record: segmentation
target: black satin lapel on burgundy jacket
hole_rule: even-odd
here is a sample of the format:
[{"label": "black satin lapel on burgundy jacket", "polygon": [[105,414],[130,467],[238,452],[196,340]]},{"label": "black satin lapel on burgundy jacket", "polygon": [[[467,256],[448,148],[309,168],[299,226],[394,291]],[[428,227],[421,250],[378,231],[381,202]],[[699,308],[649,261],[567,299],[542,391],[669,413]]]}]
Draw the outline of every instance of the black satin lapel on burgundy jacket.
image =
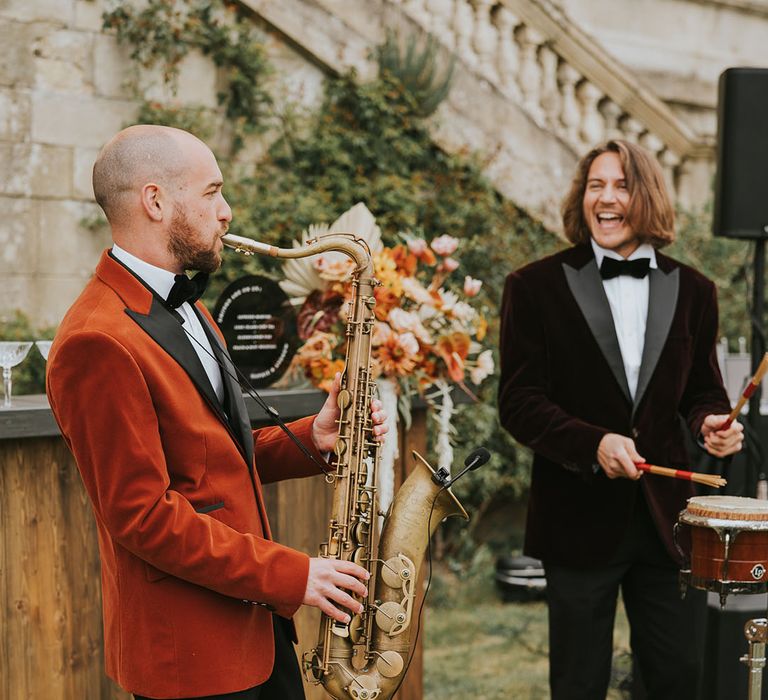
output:
[{"label": "black satin lapel on burgundy jacket", "polygon": [[716,361],[717,311],[714,285],[697,272],[657,252],[658,269],[650,271],[649,308],[642,364],[635,399],[631,401],[612,316],[590,246],[577,246],[522,268],[508,276],[502,303],[501,328],[499,406],[501,423],[517,440],[535,450],[526,535],[526,553],[543,559],[575,566],[606,561],[617,547],[632,511],[637,489],[643,487],[651,511],[671,556],[676,556],[671,534],[676,515],[692,492],[689,483],[645,477],[638,482],[607,479],[596,464],[597,445],[606,433],[613,432],[632,437],[641,455],[649,462],[674,467],[689,467],[680,415],[695,434],[707,414],[728,412],[729,406]]}]

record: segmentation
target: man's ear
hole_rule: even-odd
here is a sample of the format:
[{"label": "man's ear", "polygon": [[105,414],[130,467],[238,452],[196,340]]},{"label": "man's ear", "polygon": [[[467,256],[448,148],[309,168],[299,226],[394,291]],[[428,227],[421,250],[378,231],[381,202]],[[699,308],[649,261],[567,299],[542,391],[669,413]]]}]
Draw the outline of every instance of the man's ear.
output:
[{"label": "man's ear", "polygon": [[144,210],[151,220],[158,222],[162,221],[165,213],[165,204],[162,187],[154,183],[147,183],[142,187],[141,194],[141,203]]}]

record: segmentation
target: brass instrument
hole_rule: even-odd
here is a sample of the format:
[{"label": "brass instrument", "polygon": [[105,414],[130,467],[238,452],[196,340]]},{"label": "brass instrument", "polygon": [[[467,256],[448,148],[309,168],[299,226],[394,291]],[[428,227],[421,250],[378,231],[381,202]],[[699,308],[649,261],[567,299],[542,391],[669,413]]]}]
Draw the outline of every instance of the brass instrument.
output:
[{"label": "brass instrument", "polygon": [[334,450],[337,468],[327,479],[335,485],[327,541],[320,546],[320,556],[354,561],[370,573],[367,599],[361,601],[364,611],[353,616],[349,624],[341,624],[323,613],[317,646],[304,654],[304,670],[308,680],[320,684],[336,700],[388,700],[398,689],[406,672],[415,639],[417,584],[426,546],[441,520],[452,515],[469,516],[450,490],[432,481],[433,469],[415,452],[416,466],[397,493],[378,537],[378,516],[376,478],[379,466],[379,444],[374,438],[369,406],[377,390],[371,375],[371,338],[374,322],[374,288],[378,283],[373,274],[372,258],[365,241],[350,234],[332,234],[312,239],[299,248],[283,249],[227,234],[222,242],[240,252],[290,258],[305,257],[334,249],[347,255],[356,263],[352,278],[353,300],[348,316],[346,358],[338,400],[340,411],[338,436]]}]

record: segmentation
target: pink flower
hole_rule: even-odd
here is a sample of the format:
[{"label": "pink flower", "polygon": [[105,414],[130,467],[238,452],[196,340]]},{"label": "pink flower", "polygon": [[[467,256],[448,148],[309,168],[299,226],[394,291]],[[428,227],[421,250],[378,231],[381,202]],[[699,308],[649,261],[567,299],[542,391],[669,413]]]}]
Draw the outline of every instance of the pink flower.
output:
[{"label": "pink flower", "polygon": [[418,257],[424,253],[427,248],[427,242],[423,239],[409,239],[407,243],[408,248],[410,252]]},{"label": "pink flower", "polygon": [[464,292],[467,297],[472,297],[476,296],[479,292],[482,285],[482,281],[475,279],[470,276],[465,276],[464,285]]},{"label": "pink flower", "polygon": [[449,273],[455,271],[459,266],[459,262],[453,258],[447,257],[442,261],[440,268],[445,271]]},{"label": "pink flower", "polygon": [[445,234],[433,240],[430,244],[432,248],[438,255],[447,256],[451,255],[457,248],[459,242],[457,238]]}]

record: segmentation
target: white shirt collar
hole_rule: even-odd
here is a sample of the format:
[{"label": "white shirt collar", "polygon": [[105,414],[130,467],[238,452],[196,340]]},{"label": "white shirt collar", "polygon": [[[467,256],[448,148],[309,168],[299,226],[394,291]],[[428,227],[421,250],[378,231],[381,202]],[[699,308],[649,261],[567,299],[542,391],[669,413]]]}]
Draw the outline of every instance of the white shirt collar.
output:
[{"label": "white shirt collar", "polygon": [[156,266],[152,265],[120,248],[117,244],[113,244],[111,254],[136,274],[159,295],[162,299],[166,299],[174,283],[175,273]]},{"label": "white shirt collar", "polygon": [[[656,259],[655,250],[652,245],[645,243],[639,246],[627,259],[632,260],[639,258],[645,257],[650,259],[650,268],[656,269],[658,267]],[[599,269],[604,257],[608,257],[620,260],[625,259],[620,255],[612,250],[604,248],[598,245],[592,237],[590,240],[594,253],[597,265]]]}]

